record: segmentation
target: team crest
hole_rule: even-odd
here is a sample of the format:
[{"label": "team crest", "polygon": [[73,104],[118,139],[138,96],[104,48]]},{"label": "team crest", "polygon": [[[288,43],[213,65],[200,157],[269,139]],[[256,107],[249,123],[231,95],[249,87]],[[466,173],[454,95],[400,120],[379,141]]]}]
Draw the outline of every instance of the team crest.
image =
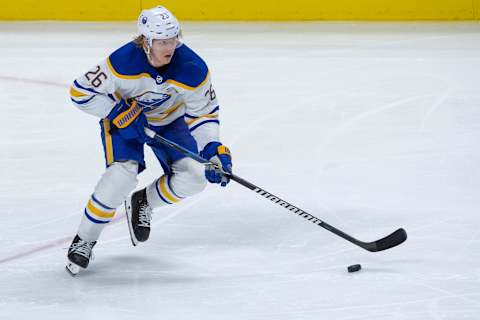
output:
[{"label": "team crest", "polygon": [[163,79],[160,75],[157,75],[156,80],[156,82],[158,85],[162,83]]},{"label": "team crest", "polygon": [[139,96],[135,98],[139,104],[143,105],[144,106],[144,110],[147,111],[154,109],[161,106],[164,102],[168,100],[171,96],[170,94],[163,93],[159,93],[148,91]]}]

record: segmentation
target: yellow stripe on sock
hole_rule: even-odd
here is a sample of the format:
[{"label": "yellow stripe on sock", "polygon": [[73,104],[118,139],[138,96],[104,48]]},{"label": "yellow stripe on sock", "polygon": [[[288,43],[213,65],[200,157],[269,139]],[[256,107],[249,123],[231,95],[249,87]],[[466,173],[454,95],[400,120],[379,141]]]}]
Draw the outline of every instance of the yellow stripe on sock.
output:
[{"label": "yellow stripe on sock", "polygon": [[104,211],[99,209],[94,206],[91,199],[90,199],[87,205],[87,209],[92,213],[98,217],[109,219],[113,218],[115,214],[115,211],[111,212]]},{"label": "yellow stripe on sock", "polygon": [[167,187],[166,184],[166,175],[162,176],[160,180],[159,179],[159,184],[161,192],[165,197],[168,200],[174,203],[176,203],[180,201],[180,200],[171,193],[169,192]]}]

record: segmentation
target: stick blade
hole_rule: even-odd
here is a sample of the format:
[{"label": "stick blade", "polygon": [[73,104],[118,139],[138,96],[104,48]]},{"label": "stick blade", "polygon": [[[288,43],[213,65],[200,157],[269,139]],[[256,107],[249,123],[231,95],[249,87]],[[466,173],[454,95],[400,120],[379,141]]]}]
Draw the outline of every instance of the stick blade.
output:
[{"label": "stick blade", "polygon": [[368,243],[363,247],[367,250],[371,252],[376,252],[386,250],[399,245],[407,240],[407,235],[406,231],[402,228],[400,228],[389,235],[385,237],[374,242]]}]

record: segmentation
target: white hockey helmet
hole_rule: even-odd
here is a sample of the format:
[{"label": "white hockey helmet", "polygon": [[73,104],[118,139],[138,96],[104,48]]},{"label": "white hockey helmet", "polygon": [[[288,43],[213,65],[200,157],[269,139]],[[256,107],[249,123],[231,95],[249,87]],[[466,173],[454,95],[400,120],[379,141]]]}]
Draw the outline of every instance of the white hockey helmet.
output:
[{"label": "white hockey helmet", "polygon": [[180,31],[180,25],[177,19],[170,11],[165,8],[161,6],[158,6],[153,8],[143,10],[140,15],[138,19],[138,30],[141,35],[145,36],[148,42],[149,46],[152,46],[153,40],[156,39],[168,39],[173,38],[179,35]]}]

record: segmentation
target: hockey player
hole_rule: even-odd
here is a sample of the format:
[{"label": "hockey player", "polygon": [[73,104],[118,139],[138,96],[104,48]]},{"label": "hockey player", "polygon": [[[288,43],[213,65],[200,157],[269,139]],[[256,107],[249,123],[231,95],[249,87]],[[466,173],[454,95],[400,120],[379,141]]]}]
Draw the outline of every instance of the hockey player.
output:
[{"label": "hockey player", "polygon": [[[219,140],[219,106],[210,79],[210,73],[204,61],[180,39],[180,26],[173,14],[163,7],[159,6],[141,12],[138,22],[139,37],[115,51],[106,59],[75,80],[70,89],[71,101],[81,110],[100,118],[101,135],[106,161],[106,170],[98,182],[85,208],[77,234],[69,248],[67,268],[74,275],[82,268],[87,268],[95,245],[103,229],[113,218],[118,207],[124,202],[131,241],[134,246],[149,239],[152,209],[176,203],[203,190],[207,181],[225,186],[230,182],[218,169],[204,166],[174,150],[157,144],[145,134],[144,127],[148,127],[157,133],[200,155],[217,163],[227,172],[231,172],[232,163],[229,151]],[[162,175],[145,188],[131,193],[137,185],[137,175],[145,169],[144,144],[152,148],[164,171]]]}]

